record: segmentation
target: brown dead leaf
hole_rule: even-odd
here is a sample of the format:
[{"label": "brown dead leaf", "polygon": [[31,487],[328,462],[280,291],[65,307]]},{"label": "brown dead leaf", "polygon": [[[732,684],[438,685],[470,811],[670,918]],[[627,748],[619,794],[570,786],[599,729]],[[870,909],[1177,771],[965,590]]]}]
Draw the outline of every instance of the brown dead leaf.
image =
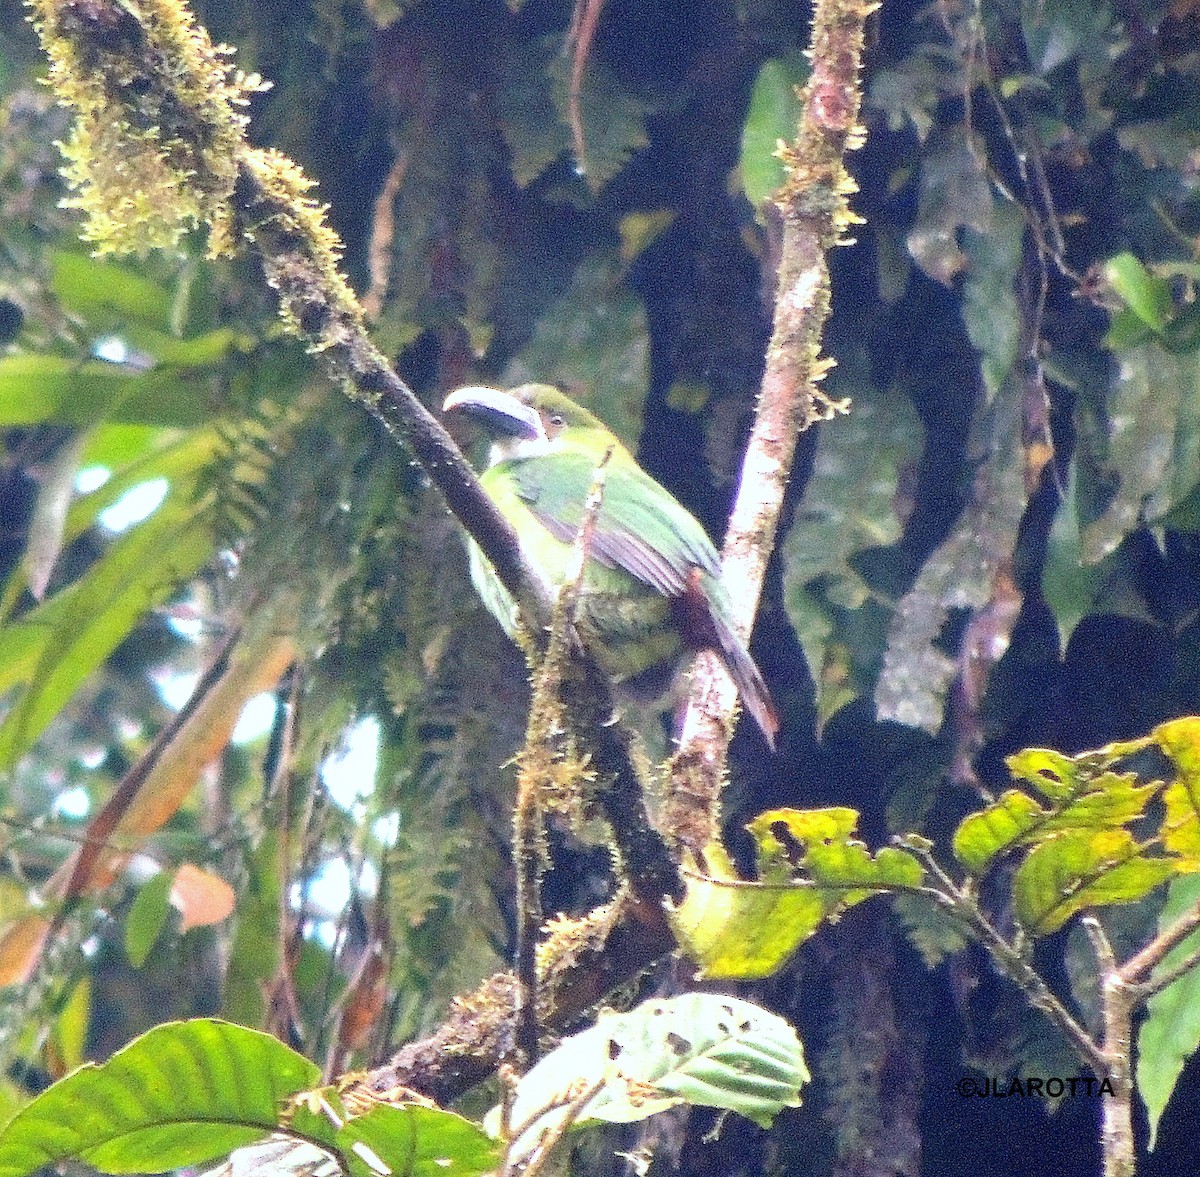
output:
[{"label": "brown dead leaf", "polygon": [[228,917],[235,908],[235,894],[233,888],[221,878],[190,863],[184,863],[177,870],[170,890],[170,903],[181,913],[180,934],[184,933],[194,927],[216,924]]}]

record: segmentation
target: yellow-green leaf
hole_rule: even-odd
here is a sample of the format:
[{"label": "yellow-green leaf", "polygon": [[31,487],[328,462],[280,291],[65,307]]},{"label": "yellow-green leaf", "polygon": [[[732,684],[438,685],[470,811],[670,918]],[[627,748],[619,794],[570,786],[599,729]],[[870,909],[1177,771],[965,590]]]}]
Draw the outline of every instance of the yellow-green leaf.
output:
[{"label": "yellow-green leaf", "polygon": [[671,925],[682,948],[700,967],[702,976],[747,979],[768,977],[778,970],[805,940],[815,932],[830,910],[827,900],[814,889],[784,883],[757,885],[739,880],[725,851],[718,845],[705,849],[709,874],[688,876],[685,899],[671,913]]},{"label": "yellow-green leaf", "polygon": [[1126,829],[1104,829],[1095,831],[1077,830],[1055,834],[1034,847],[1016,872],[1013,884],[1014,915],[1032,934],[1043,935],[1057,931],[1073,914],[1091,907],[1137,901],[1176,872],[1172,861],[1145,857],[1139,844]]},{"label": "yellow-green leaf", "polygon": [[1046,811],[1032,798],[1021,790],[1007,790],[996,802],[964,819],[954,834],[953,847],[956,857],[972,873],[979,874],[1000,854],[1009,849],[1046,818]]}]

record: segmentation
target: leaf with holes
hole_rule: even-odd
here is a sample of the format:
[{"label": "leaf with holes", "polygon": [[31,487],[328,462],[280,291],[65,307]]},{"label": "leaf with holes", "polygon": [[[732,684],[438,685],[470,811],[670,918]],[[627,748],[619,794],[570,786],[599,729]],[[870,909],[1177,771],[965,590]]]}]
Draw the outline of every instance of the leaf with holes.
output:
[{"label": "leaf with holes", "polygon": [[853,837],[859,815],[847,807],[805,811],[782,809],[765,812],[746,826],[758,844],[758,881],[740,880],[722,847],[713,845],[704,851],[710,873],[689,877],[686,898],[672,914],[672,925],[683,948],[708,977],[760,978],[774,973],[830,917],[882,890],[908,890],[921,886],[925,872],[915,857],[905,851],[888,847],[872,856],[867,847]]},{"label": "leaf with holes", "polygon": [[1091,753],[1076,759],[1047,749],[1027,749],[1008,758],[1007,763],[1013,776],[1031,786],[1049,801],[1045,807],[1023,790],[1008,790],[992,804],[964,819],[955,832],[953,845],[956,856],[973,874],[983,872],[997,857],[1019,846],[1059,832],[1078,829],[1091,830],[1120,827],[1140,817],[1161,787],[1157,781],[1141,785],[1134,774],[1108,771],[1108,760]]},{"label": "leaf with holes", "polygon": [[791,1026],[779,1017],[741,999],[709,993],[691,993],[668,999],[647,1001],[629,1013],[601,1015],[596,1025],[567,1039],[521,1079],[510,1116],[516,1135],[509,1158],[510,1164],[528,1156],[575,1111],[577,1124],[590,1121],[633,1122],[683,1102],[737,1112],[766,1128],[783,1108],[800,1105],[800,1089],[809,1079],[800,1042]]},{"label": "leaf with holes", "polygon": [[[924,879],[924,871],[917,859],[906,851],[887,846],[873,856],[864,843],[854,838],[859,815],[852,809],[833,808],[822,810],[778,809],[764,812],[746,826],[758,844],[760,873],[765,877],[776,877],[789,862],[837,907],[849,906],[882,889],[906,890],[919,887]],[[783,839],[793,840],[803,852],[798,859]]]}]

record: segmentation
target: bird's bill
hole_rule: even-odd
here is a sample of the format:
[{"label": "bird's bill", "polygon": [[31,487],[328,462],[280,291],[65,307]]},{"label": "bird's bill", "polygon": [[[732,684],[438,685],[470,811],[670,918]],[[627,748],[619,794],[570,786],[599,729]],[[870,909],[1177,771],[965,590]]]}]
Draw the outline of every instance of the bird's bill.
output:
[{"label": "bird's bill", "polygon": [[491,432],[528,440],[543,438],[545,434],[541,419],[537,411],[508,392],[483,386],[470,386],[456,389],[445,400],[442,409],[443,413],[461,411],[476,419]]}]

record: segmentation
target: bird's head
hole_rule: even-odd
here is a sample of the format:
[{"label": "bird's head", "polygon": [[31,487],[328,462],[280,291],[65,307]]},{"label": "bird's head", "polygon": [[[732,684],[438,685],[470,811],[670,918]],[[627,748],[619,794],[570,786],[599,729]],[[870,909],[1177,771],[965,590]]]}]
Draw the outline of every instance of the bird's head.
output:
[{"label": "bird's head", "polygon": [[561,443],[569,443],[591,433],[610,437],[607,427],[597,418],[553,386],[531,383],[507,391],[481,386],[470,386],[457,389],[448,396],[443,405],[443,413],[462,412],[476,420],[494,438],[489,464],[512,458],[525,458],[553,452]]}]

